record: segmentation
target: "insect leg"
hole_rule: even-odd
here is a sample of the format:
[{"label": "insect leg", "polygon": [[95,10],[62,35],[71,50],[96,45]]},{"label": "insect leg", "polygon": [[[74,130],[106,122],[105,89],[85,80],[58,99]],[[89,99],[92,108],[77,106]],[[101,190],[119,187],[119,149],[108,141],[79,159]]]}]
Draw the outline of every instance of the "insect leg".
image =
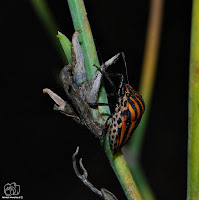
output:
[{"label": "insect leg", "polygon": [[[124,82],[124,78],[123,74],[118,73],[114,74],[116,73],[108,73],[109,76],[116,76],[120,77],[120,82],[118,92],[118,94],[116,95],[120,96],[120,91],[122,87]],[[109,77],[109,79],[110,79],[110,78]]]},{"label": "insect leg", "polygon": [[107,119],[104,125],[104,129],[102,131],[102,135],[101,133],[100,139],[103,139],[107,132],[108,127],[108,123],[109,119],[113,116],[111,114]]},{"label": "insect leg", "polygon": [[[120,91],[124,81],[124,76],[122,74],[116,73],[108,73],[101,70],[98,66],[94,65],[102,74],[102,75],[106,77],[110,84],[113,88],[114,92],[114,96],[120,96]],[[116,90],[117,92],[115,84],[113,82],[110,78],[109,76],[120,76],[120,80],[119,89],[117,93]]]},{"label": "insect leg", "polygon": [[118,96],[120,96],[120,91],[123,85],[124,81],[124,77],[121,73],[120,75],[120,82],[118,92]]},{"label": "insect leg", "polygon": [[128,74],[127,70],[127,66],[125,58],[125,56],[124,52],[121,52],[122,57],[123,59],[126,72],[126,77],[128,85],[129,83]]},{"label": "insect leg", "polygon": [[104,77],[108,80],[110,84],[114,89],[114,90],[116,94],[116,86],[115,85],[108,75],[108,73],[104,71],[101,70],[98,66],[94,65],[92,66],[94,66],[101,72]]}]

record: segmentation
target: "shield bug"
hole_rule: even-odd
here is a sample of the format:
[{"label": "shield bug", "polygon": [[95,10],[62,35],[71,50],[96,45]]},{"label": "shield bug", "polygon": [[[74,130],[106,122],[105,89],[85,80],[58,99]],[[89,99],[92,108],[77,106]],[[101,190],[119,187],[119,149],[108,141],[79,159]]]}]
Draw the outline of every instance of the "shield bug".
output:
[{"label": "shield bug", "polygon": [[[105,124],[105,128],[103,131],[103,135],[104,135],[108,133],[109,137],[110,146],[113,152],[113,154],[117,153],[127,142],[128,141],[139,124],[143,114],[144,114],[145,108],[145,104],[143,99],[142,96],[129,85],[128,77],[127,73],[127,69],[125,60],[124,53],[122,53],[123,59],[125,64],[126,72],[127,79],[128,83],[124,83],[124,80],[123,75],[119,74],[121,78],[119,88],[117,95],[117,102],[115,107],[115,111],[107,120]],[[113,83],[109,77],[108,73],[106,72],[101,71],[101,72],[108,80],[111,86],[115,87],[114,83]],[[108,122],[110,118],[112,118],[110,123],[108,126]]]},{"label": "shield bug", "polygon": [[145,105],[141,95],[137,92],[128,84],[123,83],[120,91],[120,95],[116,106],[115,111],[112,116],[112,119],[110,124],[108,127],[107,132],[109,135],[109,140],[111,148],[112,149],[114,154],[124,146],[130,138],[135,130],[139,124],[145,109]]}]

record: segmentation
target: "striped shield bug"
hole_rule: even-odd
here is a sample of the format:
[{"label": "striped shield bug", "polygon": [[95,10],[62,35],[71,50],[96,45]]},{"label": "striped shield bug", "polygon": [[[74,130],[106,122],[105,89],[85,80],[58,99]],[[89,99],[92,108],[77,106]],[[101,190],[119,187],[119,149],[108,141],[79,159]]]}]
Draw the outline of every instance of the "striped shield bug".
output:
[{"label": "striped shield bug", "polygon": [[[113,154],[117,153],[127,142],[128,141],[139,124],[143,114],[144,114],[145,108],[145,104],[143,99],[141,95],[132,88],[129,84],[126,63],[124,53],[121,53],[123,58],[126,70],[127,83],[124,83],[124,78],[122,74],[115,74],[120,76],[121,78],[118,92],[117,93],[117,101],[115,109],[115,111],[106,121],[102,136],[108,133],[109,137],[110,146],[113,152]],[[107,72],[101,71],[101,72],[108,80],[110,84],[114,89],[116,87],[110,78]],[[108,126],[108,122],[110,118],[112,118],[110,123]],[[97,66],[96,67],[100,70]]]},{"label": "striped shield bug", "polygon": [[115,109],[115,112],[113,113],[111,122],[107,130],[107,132],[109,135],[109,140],[111,148],[114,154],[124,146],[130,138],[135,130],[139,124],[145,109],[145,105],[141,95],[137,92],[128,84],[123,83],[120,91],[120,95]]}]

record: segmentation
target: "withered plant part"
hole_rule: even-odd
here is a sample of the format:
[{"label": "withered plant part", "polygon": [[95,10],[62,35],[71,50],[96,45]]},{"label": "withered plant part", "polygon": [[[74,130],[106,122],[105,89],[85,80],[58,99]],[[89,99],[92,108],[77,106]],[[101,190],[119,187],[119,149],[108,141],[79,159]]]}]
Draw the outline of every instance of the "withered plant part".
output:
[{"label": "withered plant part", "polygon": [[84,166],[83,167],[82,158],[80,158],[79,163],[81,169],[83,173],[83,174],[80,173],[77,167],[76,158],[77,155],[79,150],[79,147],[77,147],[76,151],[73,155],[72,157],[73,167],[74,170],[79,179],[88,187],[96,194],[102,198],[102,199],[107,200],[117,200],[116,196],[106,189],[105,188],[101,188],[101,190],[98,190],[93,184],[88,181],[88,174]]},{"label": "withered plant part", "polygon": [[[69,101],[65,101],[51,90],[47,88],[44,89],[43,92],[48,94],[54,100],[57,105],[54,106],[54,109],[60,111],[66,115],[72,117],[76,121],[81,124],[86,126],[95,136],[101,139],[102,137],[102,131],[104,128],[105,119],[97,112],[97,120],[93,115],[92,109],[89,105],[95,104],[97,101],[99,89],[101,84],[102,74],[98,69],[90,81],[86,80],[86,75],[84,65],[84,60],[81,47],[78,40],[78,36],[81,31],[76,31],[72,38],[72,63],[70,63],[61,70],[60,75],[61,80],[66,94]],[[120,54],[119,52],[118,54],[114,56],[106,62],[99,68],[103,71],[108,68],[107,67],[116,62]],[[107,105],[102,103],[101,105]],[[85,80],[83,83],[82,80]]]}]

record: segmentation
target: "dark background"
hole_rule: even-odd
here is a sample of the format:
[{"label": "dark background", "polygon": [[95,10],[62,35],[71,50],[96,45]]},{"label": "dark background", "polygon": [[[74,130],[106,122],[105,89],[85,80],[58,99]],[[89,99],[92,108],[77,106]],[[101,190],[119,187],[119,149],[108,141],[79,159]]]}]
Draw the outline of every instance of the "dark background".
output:
[{"label": "dark background", "polygon": [[[1,21],[1,72],[2,85],[1,90],[1,111],[2,115],[1,138],[1,168],[1,184],[0,191],[3,196],[3,186],[7,183],[15,182],[21,186],[21,195],[26,199],[100,199],[89,190],[76,176],[72,167],[71,157],[78,144],[80,148],[80,155],[83,159],[84,164],[89,173],[89,179],[97,188],[105,187],[114,193],[120,200],[125,198],[122,190],[97,139],[90,134],[86,128],[78,125],[71,119],[66,117],[58,112],[53,111],[53,102],[48,96],[42,94],[42,89],[46,87],[50,88],[64,98],[64,93],[59,83],[58,78],[59,71],[63,66],[63,62],[60,58],[42,24],[39,20],[28,1],[7,0],[1,6]],[[173,199],[178,200],[186,199],[187,117],[188,77],[191,10],[191,1],[165,1],[163,25],[161,40],[157,75],[149,122],[143,148],[142,164],[149,181],[157,198],[162,200]],[[136,1],[119,1],[95,0],[93,1],[85,1],[85,4],[93,34],[100,52],[104,61],[121,51],[125,52],[130,82],[136,90],[138,88],[145,38],[149,7],[149,2],[144,0]],[[57,21],[60,31],[70,39],[74,31],[66,0],[53,1],[49,0],[49,5]],[[111,68],[112,72],[118,72],[120,66],[116,65]]]}]

